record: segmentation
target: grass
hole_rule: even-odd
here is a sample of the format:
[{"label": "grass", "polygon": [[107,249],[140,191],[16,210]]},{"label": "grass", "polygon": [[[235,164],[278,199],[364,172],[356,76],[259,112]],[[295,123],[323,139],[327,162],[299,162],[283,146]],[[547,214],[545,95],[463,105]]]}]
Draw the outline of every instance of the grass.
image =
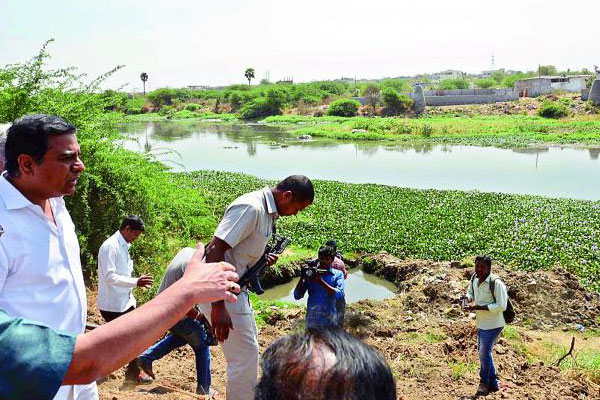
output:
[{"label": "grass", "polygon": [[477,371],[479,367],[477,364],[468,362],[466,363],[458,361],[454,362],[449,362],[449,366],[451,370],[453,379],[458,381],[464,378],[467,373],[472,373]]},{"label": "grass", "polygon": [[574,144],[578,143],[593,144],[600,144],[600,116],[586,116],[556,120],[534,116],[518,115],[510,116],[481,116],[469,118],[465,117],[441,116],[413,119],[396,117],[378,118],[354,117],[350,118],[334,117],[313,117],[287,116],[267,117],[264,122],[270,124],[288,124],[295,134],[327,137],[336,139],[355,140],[420,141],[443,143],[486,145],[508,147],[516,147],[547,143]]}]

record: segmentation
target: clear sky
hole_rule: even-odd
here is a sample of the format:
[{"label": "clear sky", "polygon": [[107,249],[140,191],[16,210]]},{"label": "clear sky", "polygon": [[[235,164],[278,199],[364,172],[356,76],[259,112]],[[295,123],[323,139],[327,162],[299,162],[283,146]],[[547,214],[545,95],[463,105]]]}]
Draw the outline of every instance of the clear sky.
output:
[{"label": "clear sky", "polygon": [[600,40],[598,36],[600,0],[501,0],[306,0],[300,1],[278,0],[168,0],[95,0],[0,0],[0,65],[26,60],[35,54],[46,39],[57,39],[50,47],[53,66],[75,66],[93,78],[119,64],[127,65],[106,83],[113,89],[127,83],[127,90],[140,86],[139,73],[148,72],[150,88],[195,85],[221,85],[244,82],[244,69],[254,66],[258,81],[269,71],[272,82],[289,75],[299,81],[345,77],[371,78],[390,77],[451,69],[477,73],[490,67],[492,53],[496,60],[496,67],[519,70],[535,69],[539,63],[556,65],[560,69],[600,66]]}]

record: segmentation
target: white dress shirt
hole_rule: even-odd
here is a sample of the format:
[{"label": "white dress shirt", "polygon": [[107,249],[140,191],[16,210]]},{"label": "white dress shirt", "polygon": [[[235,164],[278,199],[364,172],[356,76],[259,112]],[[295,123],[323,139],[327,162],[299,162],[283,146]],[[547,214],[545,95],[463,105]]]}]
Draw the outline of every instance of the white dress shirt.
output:
[{"label": "white dress shirt", "polygon": [[[56,330],[76,335],[84,332],[87,315],[87,303],[80,258],[80,249],[74,225],[62,198],[50,198],[49,202],[54,216],[55,224],[46,217],[41,207],[32,203],[6,179],[5,172],[0,177],[0,286],[0,308],[10,316],[23,317],[40,322]],[[54,399],[88,399],[97,398],[96,383],[89,385],[63,386]]]},{"label": "white dress shirt", "polygon": [[132,293],[132,289],[137,286],[138,278],[132,277],[133,267],[133,262],[129,255],[129,249],[131,244],[127,242],[119,231],[117,231],[105,241],[100,248],[98,256],[98,295],[97,300],[98,308],[103,311],[116,312],[122,312],[136,305],[136,301]]}]

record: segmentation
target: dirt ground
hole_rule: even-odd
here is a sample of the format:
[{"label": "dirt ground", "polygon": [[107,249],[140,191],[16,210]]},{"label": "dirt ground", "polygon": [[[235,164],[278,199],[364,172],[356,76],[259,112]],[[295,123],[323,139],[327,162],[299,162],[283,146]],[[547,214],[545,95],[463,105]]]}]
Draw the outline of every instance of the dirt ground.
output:
[{"label": "dirt ground", "polygon": [[[383,353],[391,367],[397,382],[398,398],[406,400],[427,399],[470,399],[478,383],[478,366],[474,315],[465,315],[455,300],[466,290],[472,270],[469,266],[456,263],[415,260],[400,260],[386,254],[377,254],[359,259],[356,266],[394,282],[399,289],[396,298],[383,301],[363,301],[347,306],[346,328]],[[500,266],[493,269],[506,282],[517,313],[517,320],[504,330],[494,353],[502,390],[485,398],[492,399],[600,399],[600,372],[587,369],[566,359],[560,367],[553,365],[568,350],[571,340],[575,337],[575,354],[600,354],[600,294],[587,292],[573,275],[561,270],[530,273],[510,271]],[[101,400],[127,399],[140,400],[154,399],[160,400],[204,398],[195,394],[195,370],[193,353],[187,345],[153,364],[157,380],[149,385],[123,386],[123,370],[111,374],[99,387]],[[303,308],[281,309],[272,308],[266,324],[259,327],[259,343],[261,352],[278,337],[302,329],[304,313]],[[225,361],[219,347],[212,347],[212,386],[220,393],[215,399],[225,399]],[[90,292],[90,322],[101,323],[95,304],[95,293]]]}]

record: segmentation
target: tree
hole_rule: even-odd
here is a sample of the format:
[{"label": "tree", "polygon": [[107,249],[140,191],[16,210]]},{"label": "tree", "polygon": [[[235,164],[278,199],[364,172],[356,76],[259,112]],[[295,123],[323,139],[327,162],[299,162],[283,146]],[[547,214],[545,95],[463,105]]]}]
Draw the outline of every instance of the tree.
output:
[{"label": "tree", "polygon": [[385,115],[397,115],[408,112],[412,108],[413,104],[413,100],[407,96],[398,94],[393,88],[389,87],[384,87],[382,91],[382,99],[385,106],[383,113]]},{"label": "tree", "polygon": [[251,78],[252,80],[255,76],[255,70],[252,68],[247,68],[244,75],[245,75],[246,79],[248,79],[249,85],[250,87],[251,83]]},{"label": "tree", "polygon": [[480,88],[485,89],[493,87],[497,85],[498,84],[496,80],[491,78],[480,78],[482,79],[478,79],[475,81],[475,85]]},{"label": "tree", "polygon": [[146,82],[148,79],[148,74],[144,72],[143,71],[140,75],[140,79],[142,80],[143,84],[143,93],[145,96],[145,86]]},{"label": "tree", "polygon": [[540,76],[550,76],[557,75],[557,69],[555,66],[551,65],[540,65],[538,71]]},{"label": "tree", "polygon": [[374,115],[375,113],[375,107],[378,102],[379,101],[381,96],[381,92],[379,87],[375,85],[369,85],[365,88],[364,93],[363,93],[367,100],[367,103],[371,106],[373,113]]}]

